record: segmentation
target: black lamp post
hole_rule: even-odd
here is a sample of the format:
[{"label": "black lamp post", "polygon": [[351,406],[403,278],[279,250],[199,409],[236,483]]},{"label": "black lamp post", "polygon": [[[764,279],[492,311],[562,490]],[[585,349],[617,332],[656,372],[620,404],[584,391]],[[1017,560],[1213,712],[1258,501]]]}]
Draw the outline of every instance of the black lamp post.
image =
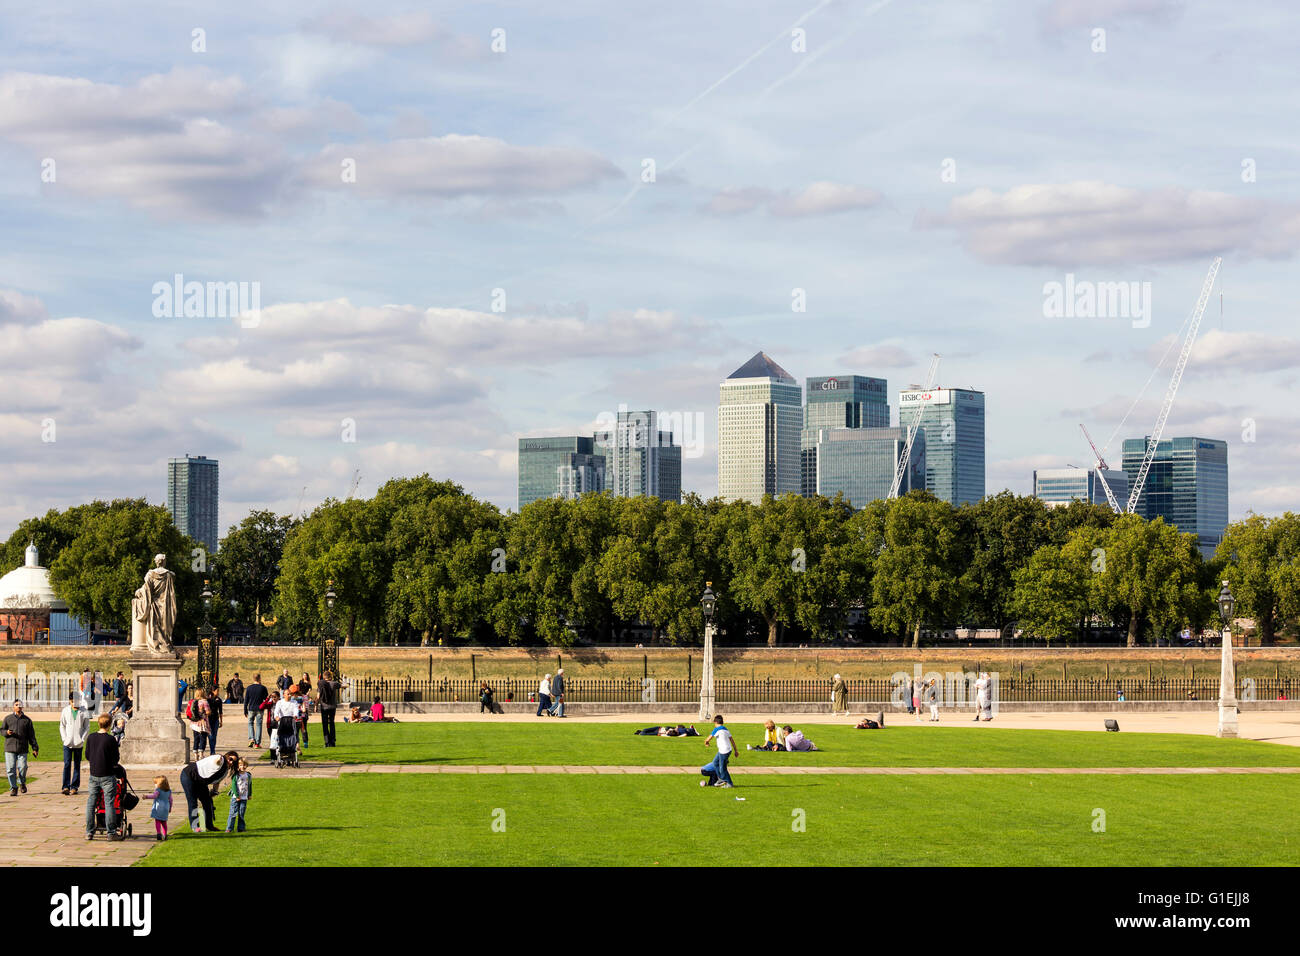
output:
[{"label": "black lamp post", "polygon": [[213,596],[209,581],[205,579],[201,596],[203,607],[203,623],[198,629],[198,664],[200,689],[204,692],[211,687],[215,687],[219,679],[219,643],[214,629],[210,621],[210,611]]},{"label": "black lamp post", "polygon": [[1233,617],[1233,611],[1235,606],[1235,602],[1230,590],[1229,583],[1225,580],[1222,585],[1217,601],[1219,608],[1221,618],[1225,626],[1230,628]]},{"label": "black lamp post", "polygon": [[339,679],[337,642],[334,621],[334,608],[337,595],[332,586],[332,581],[328,581],[324,597],[328,613],[325,628],[319,644],[318,655],[318,675],[322,675],[329,671],[335,680]]}]

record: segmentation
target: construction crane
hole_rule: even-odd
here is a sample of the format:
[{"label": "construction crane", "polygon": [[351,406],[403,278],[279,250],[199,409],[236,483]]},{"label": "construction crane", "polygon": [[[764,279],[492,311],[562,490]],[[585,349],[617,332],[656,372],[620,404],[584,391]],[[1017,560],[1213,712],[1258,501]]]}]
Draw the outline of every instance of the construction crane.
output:
[{"label": "construction crane", "polygon": [[1214,283],[1222,261],[1221,257],[1215,257],[1204,282],[1199,298],[1189,319],[1187,332],[1154,428],[1148,439],[1147,448],[1140,467],[1131,487],[1126,511],[1130,514],[1134,513],[1161,437],[1199,329],[1200,322],[1210,297]]},{"label": "construction crane", "polygon": [[1122,510],[1116,498],[1105,477],[1108,466],[1101,453],[1098,449],[1084,424],[1080,422],[1080,427],[1094,454],[1095,460],[1095,470],[1104,490],[1108,501],[1115,513],[1122,513]]},{"label": "construction crane", "polygon": [[[893,499],[898,497],[902,480],[909,467],[911,453],[916,433],[924,411],[924,402],[918,402],[911,423],[908,427],[905,444],[892,482],[888,498]],[[935,353],[932,360],[923,390],[928,391],[933,389],[937,378],[937,374],[940,361],[940,355]],[[900,407],[900,425],[902,421],[902,411]]]},{"label": "construction crane", "polygon": [[355,494],[360,482],[362,476],[360,470],[356,469],[354,473],[346,500],[351,500]]}]

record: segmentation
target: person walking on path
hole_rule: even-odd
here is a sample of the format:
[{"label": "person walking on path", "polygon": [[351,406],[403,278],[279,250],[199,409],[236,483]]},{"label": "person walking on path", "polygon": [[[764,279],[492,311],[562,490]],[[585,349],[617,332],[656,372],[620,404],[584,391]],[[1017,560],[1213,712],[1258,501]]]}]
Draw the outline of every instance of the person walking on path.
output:
[{"label": "person walking on path", "polygon": [[939,722],[939,690],[935,679],[933,677],[928,683],[926,690],[926,699],[929,705],[930,713],[930,720],[933,722]]},{"label": "person walking on path", "polygon": [[325,747],[334,747],[336,743],[335,720],[340,691],[340,683],[334,680],[332,672],[327,670],[317,681],[318,705],[321,717],[322,733]]},{"label": "person walking on path", "polygon": [[833,712],[838,715],[848,715],[848,710],[847,696],[848,690],[846,682],[842,679],[840,673],[834,675],[832,687],[832,702]]},{"label": "person walking on path", "polygon": [[[977,722],[981,720],[992,720],[991,701],[991,681],[987,672],[981,672],[975,684],[977,712],[974,720]],[[1124,700],[1123,694],[1121,690],[1119,700]]]},{"label": "person walking on path", "polygon": [[292,679],[287,668],[285,668],[282,673],[277,679],[276,685],[282,697],[286,694],[293,683]]},{"label": "person walking on path", "polygon": [[716,744],[717,752],[712,761],[700,769],[705,778],[700,783],[701,787],[713,785],[730,789],[733,785],[728,769],[728,761],[735,752],[734,739],[724,723],[723,717],[719,713],[714,719],[715,726],[705,742],[706,746],[711,742]]},{"label": "person walking on path", "polygon": [[215,754],[187,764],[181,771],[181,784],[187,803],[187,813],[193,832],[221,832],[214,822],[212,798],[219,789],[221,779],[229,772],[233,772],[239,759],[235,750],[223,754]]},{"label": "person walking on path", "polygon": [[119,744],[110,732],[111,718],[106,714],[98,716],[98,730],[86,740],[85,749],[87,757],[90,783],[85,814],[86,840],[92,839],[95,831],[95,817],[96,797],[102,795],[105,818],[105,826],[111,840],[120,840],[124,837],[118,830],[115,803],[119,784],[116,772],[119,766]]},{"label": "person walking on path", "polygon": [[485,711],[491,714],[495,713],[494,690],[484,680],[480,686],[480,713]]},{"label": "person walking on path", "polygon": [[536,716],[542,716],[543,712],[549,713],[551,703],[550,694],[551,684],[550,682],[552,674],[547,673],[539,684],[538,693],[538,705]]},{"label": "person walking on path", "polygon": [[921,722],[922,704],[922,699],[925,689],[925,682],[922,680],[916,680],[912,686],[912,710],[916,716],[916,722]]},{"label": "person walking on path", "polygon": [[63,747],[62,795],[76,795],[79,789],[81,772],[80,767],[84,744],[89,731],[89,716],[81,706],[76,692],[69,692],[69,705],[63,709],[60,719],[60,735]]},{"label": "person walking on path", "polygon": [[216,689],[215,685],[210,685],[207,694],[207,701],[209,710],[208,749],[210,753],[215,753],[217,749],[217,741],[218,731],[222,725],[223,720],[222,713],[223,706]]},{"label": "person walking on path", "polygon": [[150,796],[152,802],[150,816],[155,822],[156,840],[162,841],[167,839],[167,822],[171,810],[173,799],[168,780],[164,774],[154,778],[155,789]]},{"label": "person walking on path", "polygon": [[127,685],[122,671],[118,671],[111,684],[112,692],[114,696],[114,704],[109,713],[115,713],[124,708],[127,697]]},{"label": "person walking on path", "polygon": [[98,686],[95,673],[89,666],[80,675],[79,689],[82,695],[84,709],[91,715],[96,714],[98,709]]},{"label": "person walking on path", "polygon": [[233,703],[242,703],[245,689],[242,681],[236,672],[233,678],[227,683],[226,687],[227,695],[226,702]]},{"label": "person walking on path", "polygon": [[564,705],[565,683],[563,667],[557,669],[550,685],[550,694],[552,701],[550,712],[553,716],[564,717]]},{"label": "person walking on path", "polygon": [[29,748],[34,758],[40,754],[32,720],[23,712],[22,700],[14,700],[12,713],[6,716],[3,722],[5,745],[5,761],[11,798],[27,792],[26,780]]},{"label": "person walking on path", "polygon": [[208,718],[209,710],[206,698],[196,695],[187,703],[185,715],[193,736],[193,748],[197,756],[202,756],[207,748],[209,723]]},{"label": "person walking on path", "polygon": [[184,697],[189,685],[184,679],[178,677],[178,695],[177,712],[182,711],[184,707]]},{"label": "person walking on path", "polygon": [[233,774],[230,789],[230,804],[228,820],[225,831],[228,834],[235,830],[237,822],[237,830],[242,833],[246,830],[245,817],[248,803],[251,798],[251,775],[246,759],[239,759],[237,772]]},{"label": "person walking on path", "polygon": [[308,674],[304,673],[297,683],[300,707],[299,723],[301,728],[300,735],[304,750],[308,742],[309,718],[315,706],[310,694],[312,685]]},{"label": "person walking on path", "polygon": [[252,682],[244,692],[242,704],[248,727],[249,747],[255,749],[261,749],[263,725],[261,706],[267,698],[267,688],[261,684],[260,674],[255,674]]}]

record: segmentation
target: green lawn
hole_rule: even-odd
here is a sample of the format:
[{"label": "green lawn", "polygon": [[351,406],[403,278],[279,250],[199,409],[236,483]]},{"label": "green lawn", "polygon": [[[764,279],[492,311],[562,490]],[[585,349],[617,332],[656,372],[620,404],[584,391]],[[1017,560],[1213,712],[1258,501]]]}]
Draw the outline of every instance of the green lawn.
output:
[{"label": "green lawn", "polygon": [[[1300,804],[1300,778],[1287,776],[1181,777],[1159,776],[745,776],[741,767],[734,790],[698,788],[694,775],[346,775],[336,780],[264,780],[256,783],[245,835],[177,833],[142,860],[143,866],[232,866],[397,865],[738,865],[964,865],[1217,866],[1300,865],[1300,816],[1276,809]],[[1096,809],[1105,811],[1105,833],[1093,832]],[[793,831],[802,810],[807,832]],[[227,799],[216,801],[223,825]],[[504,821],[505,832],[493,832],[493,821]],[[183,803],[172,822],[184,819]]]},{"label": "green lawn", "polygon": [[[810,725],[805,730],[822,750],[804,753],[739,752],[738,765],[950,767],[1109,767],[1300,766],[1300,748],[1243,740],[1226,740],[1200,735],[1041,731],[955,724],[935,726],[901,722],[881,732],[855,730],[848,726]],[[492,764],[552,765],[567,764],[688,766],[706,763],[713,752],[703,738],[636,737],[633,724],[585,724],[542,719],[537,722],[459,723],[337,724],[338,747],[327,750],[322,747],[319,723],[312,722],[306,759],[354,764]],[[62,760],[56,723],[37,723],[37,739],[45,743],[40,760]],[[231,722],[222,730],[218,745],[247,753],[244,725]],[[761,740],[760,724],[729,723],[740,745]]]}]

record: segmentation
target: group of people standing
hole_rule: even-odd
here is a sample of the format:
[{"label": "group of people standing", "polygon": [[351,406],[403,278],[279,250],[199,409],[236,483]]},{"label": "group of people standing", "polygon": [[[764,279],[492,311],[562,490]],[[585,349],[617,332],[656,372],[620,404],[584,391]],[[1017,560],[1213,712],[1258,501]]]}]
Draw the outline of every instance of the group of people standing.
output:
[{"label": "group of people standing", "polygon": [[307,673],[295,681],[286,668],[276,681],[276,691],[270,691],[262,682],[260,674],[255,674],[250,684],[241,688],[242,705],[247,724],[249,749],[261,749],[264,733],[269,737],[282,718],[290,718],[302,749],[307,748],[310,715],[315,712],[320,714],[324,747],[336,747],[335,719],[340,700],[342,685],[330,671],[323,672],[315,686],[316,692],[312,697],[313,685]]}]

